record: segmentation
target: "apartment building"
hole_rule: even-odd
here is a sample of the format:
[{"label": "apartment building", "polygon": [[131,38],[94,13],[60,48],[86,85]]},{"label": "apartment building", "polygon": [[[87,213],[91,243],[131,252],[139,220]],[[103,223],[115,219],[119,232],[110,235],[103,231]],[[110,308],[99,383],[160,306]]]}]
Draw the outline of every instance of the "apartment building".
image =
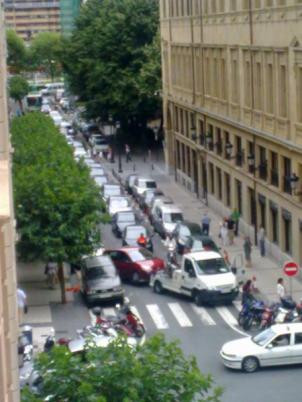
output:
[{"label": "apartment building", "polygon": [[14,219],[12,199],[11,167],[9,138],[8,131],[8,119],[6,95],[6,55],[4,33],[4,23],[3,12],[1,8],[0,13],[0,402],[15,402],[19,401],[18,379],[17,343],[17,329],[16,284],[14,241],[15,237],[14,230]]},{"label": "apartment building", "polygon": [[47,31],[56,32],[61,32],[61,21],[60,0],[4,0],[5,17],[6,27],[13,29],[17,32],[17,34],[25,40],[30,40],[38,33]]},{"label": "apartment building", "polygon": [[257,240],[257,231],[261,225],[266,229],[269,251],[281,261],[293,259],[302,265],[302,38],[302,0],[160,0],[161,32],[163,75],[163,91],[165,136],[165,151],[167,167],[173,171],[177,180],[223,215],[227,215],[236,207],[241,213],[241,230]]}]

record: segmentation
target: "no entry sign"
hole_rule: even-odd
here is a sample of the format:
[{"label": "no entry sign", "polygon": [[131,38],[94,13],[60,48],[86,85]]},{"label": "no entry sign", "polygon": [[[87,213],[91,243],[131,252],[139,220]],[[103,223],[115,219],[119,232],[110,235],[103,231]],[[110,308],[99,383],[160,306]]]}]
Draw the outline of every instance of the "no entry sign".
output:
[{"label": "no entry sign", "polygon": [[286,262],[283,267],[283,272],[288,276],[293,276],[297,275],[297,274],[299,270],[299,265],[292,261],[288,261],[290,262]]}]

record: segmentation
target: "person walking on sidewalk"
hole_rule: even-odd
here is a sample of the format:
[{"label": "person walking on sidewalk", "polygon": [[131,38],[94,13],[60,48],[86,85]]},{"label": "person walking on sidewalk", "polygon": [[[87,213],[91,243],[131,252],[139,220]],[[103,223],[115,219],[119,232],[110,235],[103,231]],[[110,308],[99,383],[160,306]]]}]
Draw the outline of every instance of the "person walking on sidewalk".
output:
[{"label": "person walking on sidewalk", "polygon": [[128,144],[125,144],[125,148],[126,160],[127,163],[132,160],[131,156],[131,152],[130,147]]},{"label": "person walking on sidewalk", "polygon": [[228,221],[227,219],[228,236],[229,241],[229,245],[233,245],[234,243],[234,237],[235,223],[232,217],[233,216],[229,216]]},{"label": "person walking on sidewalk", "polygon": [[265,247],[265,230],[263,226],[261,224],[258,234],[258,238],[259,242],[260,252],[261,256],[264,257],[266,252]]},{"label": "person walking on sidewalk", "polygon": [[246,263],[246,267],[251,267],[252,265],[251,260],[252,244],[250,239],[249,236],[246,236],[244,242],[243,246],[245,258]]},{"label": "person walking on sidewalk", "polygon": [[227,246],[228,242],[228,233],[227,222],[225,218],[224,221],[220,223],[220,235],[221,241],[223,246]]},{"label": "person walking on sidewalk", "polygon": [[238,236],[239,224],[240,217],[241,215],[239,211],[235,208],[232,213],[231,216],[231,218],[234,222],[234,232],[235,236]]},{"label": "person walking on sidewalk", "polygon": [[211,220],[206,212],[204,215],[201,222],[202,230],[203,235],[204,235],[208,236],[210,231],[210,224]]},{"label": "person walking on sidewalk", "polygon": [[46,282],[47,282],[49,289],[54,289],[57,279],[57,264],[53,262],[48,262],[45,267]]},{"label": "person walking on sidewalk", "polygon": [[18,288],[17,291],[17,299],[18,311],[19,325],[22,325],[23,321],[24,313],[27,313],[27,298],[26,294],[22,289]]},{"label": "person walking on sidewalk", "polygon": [[284,282],[283,278],[279,278],[277,281],[277,293],[279,297],[282,304],[283,304],[286,297],[286,292],[284,284]]}]

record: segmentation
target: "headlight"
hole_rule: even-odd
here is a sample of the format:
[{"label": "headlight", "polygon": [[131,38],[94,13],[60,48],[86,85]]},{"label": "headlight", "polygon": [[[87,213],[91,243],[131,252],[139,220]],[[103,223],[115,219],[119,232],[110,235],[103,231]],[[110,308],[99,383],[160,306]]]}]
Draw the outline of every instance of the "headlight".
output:
[{"label": "headlight", "polygon": [[95,290],[91,289],[87,289],[86,292],[88,295],[94,294],[97,292]]},{"label": "headlight", "polygon": [[222,354],[227,357],[231,358],[235,358],[238,357],[234,354],[229,354],[222,351]]},{"label": "headlight", "polygon": [[122,287],[116,287],[112,289],[114,290],[112,291],[117,292],[122,291]]}]

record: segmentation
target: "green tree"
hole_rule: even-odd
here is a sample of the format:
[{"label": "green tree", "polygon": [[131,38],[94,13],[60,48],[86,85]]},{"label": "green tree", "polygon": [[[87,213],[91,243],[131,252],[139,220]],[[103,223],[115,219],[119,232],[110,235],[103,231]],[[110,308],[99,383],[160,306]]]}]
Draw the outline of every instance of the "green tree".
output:
[{"label": "green tree", "polygon": [[18,73],[26,68],[27,58],[27,51],[23,39],[19,37],[15,31],[11,29],[6,30],[7,52],[7,64],[11,73]]},{"label": "green tree", "polygon": [[110,344],[107,348],[87,347],[85,362],[81,357],[72,354],[64,347],[57,347],[49,354],[40,354],[38,362],[38,368],[43,378],[43,392],[41,398],[36,398],[27,390],[22,393],[22,402],[40,402],[48,395],[53,395],[51,401],[85,402],[171,402],[179,401],[184,402],[220,402],[221,389],[214,386],[214,381],[210,375],[203,375],[198,368],[195,358],[185,358],[177,342],[167,343],[161,333],[147,340],[145,344],[132,350],[122,338]]},{"label": "green tree", "polygon": [[100,237],[99,224],[102,218],[102,203],[99,196],[99,189],[90,177],[88,168],[82,163],[75,163],[72,150],[58,131],[49,117],[39,113],[31,113],[19,118],[14,119],[11,126],[12,142],[15,150],[13,159],[14,199],[19,239],[17,245],[18,254],[21,259],[30,261],[38,259],[45,261],[56,261],[59,265],[59,276],[62,293],[62,302],[66,302],[63,270],[63,262],[76,262],[84,255],[90,253],[99,246]]},{"label": "green tree", "polygon": [[42,32],[35,36],[31,43],[29,54],[32,62],[37,68],[42,69],[48,73],[52,80],[61,73],[61,62],[63,47],[63,41],[59,33],[51,32]]},{"label": "green tree", "polygon": [[14,76],[10,78],[9,83],[9,96],[13,99],[19,103],[20,109],[22,113],[23,111],[23,106],[22,101],[24,98],[29,92],[29,85],[26,79],[21,76]]},{"label": "green tree", "polygon": [[[158,28],[158,0],[90,0],[83,7],[65,53],[63,64],[69,80],[71,88],[85,104],[88,117],[106,119],[110,114],[115,119],[121,121],[123,133],[129,128],[146,127],[146,121],[158,111],[159,105],[158,100],[154,94],[159,88],[160,68],[149,69],[148,74],[155,74],[148,77],[148,90],[144,78],[146,72],[142,71],[151,52],[147,45],[152,45]],[[160,60],[160,51],[156,56],[156,61]],[[154,56],[155,45],[152,51]]]}]

